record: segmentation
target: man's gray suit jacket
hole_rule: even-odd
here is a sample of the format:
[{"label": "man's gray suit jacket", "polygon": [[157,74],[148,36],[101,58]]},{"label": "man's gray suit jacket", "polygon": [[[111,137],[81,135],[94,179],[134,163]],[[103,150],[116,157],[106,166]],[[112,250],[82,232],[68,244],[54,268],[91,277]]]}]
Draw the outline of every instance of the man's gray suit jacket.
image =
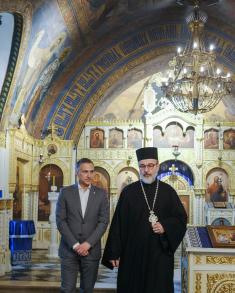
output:
[{"label": "man's gray suit jacket", "polygon": [[73,249],[73,245],[78,242],[81,243],[86,241],[92,246],[87,257],[92,260],[101,258],[101,238],[107,228],[109,220],[109,205],[107,196],[104,190],[92,185],[91,186],[86,209],[84,217],[83,218],[82,212],[80,198],[77,184],[62,188],[57,202],[56,211],[56,219],[57,227],[61,235],[61,239],[59,249],[59,256],[63,258],[68,257],[76,257],[77,255]]}]

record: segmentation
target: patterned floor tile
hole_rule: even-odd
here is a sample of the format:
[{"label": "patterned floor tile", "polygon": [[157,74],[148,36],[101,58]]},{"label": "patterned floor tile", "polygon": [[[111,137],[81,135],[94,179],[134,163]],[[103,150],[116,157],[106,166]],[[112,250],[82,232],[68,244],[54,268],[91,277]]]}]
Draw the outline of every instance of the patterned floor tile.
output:
[{"label": "patterned floor tile", "polygon": [[[51,263],[46,256],[46,253],[43,251],[36,251],[38,250],[32,252],[32,261],[30,265],[17,265],[12,267],[12,271],[4,276],[0,277],[0,281],[3,280],[26,281],[33,282],[37,281],[50,283],[51,282],[55,282],[60,284],[60,266],[59,259],[53,259]],[[95,287],[98,288],[116,288],[117,273],[117,269],[111,270],[107,270],[104,266],[100,265],[99,270],[97,281]],[[180,269],[175,269],[174,279],[175,293],[180,293],[180,287],[181,289],[180,280]]]}]

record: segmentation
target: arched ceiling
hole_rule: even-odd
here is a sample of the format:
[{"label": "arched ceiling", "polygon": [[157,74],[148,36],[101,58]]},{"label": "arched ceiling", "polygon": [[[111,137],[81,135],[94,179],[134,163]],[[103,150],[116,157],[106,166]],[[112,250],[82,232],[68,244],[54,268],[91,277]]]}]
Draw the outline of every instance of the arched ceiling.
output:
[{"label": "arched ceiling", "polygon": [[[111,120],[127,120],[141,120],[144,116],[145,113],[144,108],[144,88],[149,79],[152,78],[159,77],[160,82],[163,75],[161,71],[151,76],[143,79],[134,84],[124,91],[119,94],[112,97],[105,99],[96,105],[95,109],[91,115],[91,119],[99,121],[104,120],[104,121]],[[221,122],[235,122],[235,104],[232,97],[229,96],[224,98],[214,109],[209,112],[203,114],[204,120],[212,122],[216,125]],[[162,98],[161,94],[157,93],[156,102],[157,105],[161,98]],[[157,106],[156,109],[153,114],[161,109]],[[171,108],[169,106],[169,111]]]},{"label": "arched ceiling", "polygon": [[[135,0],[73,0],[69,1],[59,0],[13,0],[9,1],[0,1],[0,11],[6,11],[21,14],[23,18],[23,27],[20,50],[13,78],[1,121],[1,128],[17,125],[19,117],[24,114],[26,118],[26,127],[33,136],[40,137],[41,131],[46,129],[52,124],[58,129],[58,133],[62,138],[78,140],[84,124],[90,116],[96,116],[96,105],[108,106],[120,93],[139,81],[145,79],[153,73],[164,70],[177,45],[186,42],[188,34],[184,19],[188,12],[192,8],[190,0],[151,0],[147,1]],[[217,46],[218,62],[234,74],[235,68],[235,4],[233,0],[203,0],[202,7],[207,13],[209,18],[206,27],[206,37]]]}]

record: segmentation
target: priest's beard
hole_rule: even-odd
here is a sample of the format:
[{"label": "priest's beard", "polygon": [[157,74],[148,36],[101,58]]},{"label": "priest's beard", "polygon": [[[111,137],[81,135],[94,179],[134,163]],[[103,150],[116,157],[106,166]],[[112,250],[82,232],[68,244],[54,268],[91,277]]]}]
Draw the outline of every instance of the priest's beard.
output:
[{"label": "priest's beard", "polygon": [[140,180],[145,183],[148,184],[149,184],[153,183],[156,179],[158,171],[156,171],[153,175],[149,176],[146,176],[142,174],[140,174]]}]

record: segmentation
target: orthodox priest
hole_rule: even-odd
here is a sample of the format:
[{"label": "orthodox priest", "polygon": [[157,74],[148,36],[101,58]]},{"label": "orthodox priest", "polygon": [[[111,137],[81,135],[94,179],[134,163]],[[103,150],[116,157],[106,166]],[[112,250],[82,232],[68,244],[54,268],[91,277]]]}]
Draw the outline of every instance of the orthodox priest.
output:
[{"label": "orthodox priest", "polygon": [[158,155],[157,148],[151,147],[147,147],[136,150],[140,174],[140,180],[129,185],[124,188],[120,196],[112,221],[102,261],[104,265],[111,269],[118,266],[117,293],[174,293],[174,288],[173,278],[174,270],[174,253],[182,240],[186,231],[187,216],[183,206],[175,190],[169,185],[157,179],[157,175],[159,168]]}]

